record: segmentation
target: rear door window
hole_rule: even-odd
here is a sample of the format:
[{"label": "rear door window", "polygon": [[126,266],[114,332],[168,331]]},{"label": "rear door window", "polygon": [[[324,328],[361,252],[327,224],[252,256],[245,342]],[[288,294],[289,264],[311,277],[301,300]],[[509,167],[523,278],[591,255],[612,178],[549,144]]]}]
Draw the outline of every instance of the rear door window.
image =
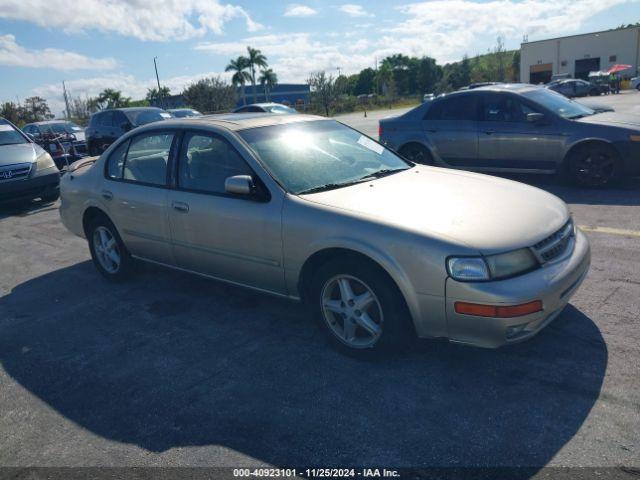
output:
[{"label": "rear door window", "polygon": [[145,184],[162,186],[166,185],[167,177],[167,167],[172,144],[175,134],[170,132],[155,132],[135,137],[131,140],[124,164],[123,177],[126,180]]},{"label": "rear door window", "polygon": [[456,95],[449,98],[442,99],[436,102],[430,107],[425,116],[425,120],[463,121],[476,121],[478,118],[478,95]]}]

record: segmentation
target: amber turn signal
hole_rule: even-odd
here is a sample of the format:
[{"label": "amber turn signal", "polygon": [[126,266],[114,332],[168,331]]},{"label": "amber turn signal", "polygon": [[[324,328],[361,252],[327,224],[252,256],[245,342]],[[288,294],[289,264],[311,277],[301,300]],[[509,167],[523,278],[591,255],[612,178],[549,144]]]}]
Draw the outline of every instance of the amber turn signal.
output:
[{"label": "amber turn signal", "polygon": [[454,307],[456,313],[475,316],[501,318],[509,318],[516,317],[538,312],[543,310],[543,306],[542,301],[538,300],[523,304],[510,306],[502,306],[488,305],[460,302],[455,302]]}]

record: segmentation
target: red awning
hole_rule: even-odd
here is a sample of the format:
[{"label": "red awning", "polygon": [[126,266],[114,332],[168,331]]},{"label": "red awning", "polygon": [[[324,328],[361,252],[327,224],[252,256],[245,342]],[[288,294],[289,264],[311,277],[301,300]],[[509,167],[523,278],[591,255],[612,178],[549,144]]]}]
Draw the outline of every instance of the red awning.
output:
[{"label": "red awning", "polygon": [[623,64],[615,64],[606,71],[609,73],[615,73],[623,71],[632,68],[632,66],[631,65]]}]

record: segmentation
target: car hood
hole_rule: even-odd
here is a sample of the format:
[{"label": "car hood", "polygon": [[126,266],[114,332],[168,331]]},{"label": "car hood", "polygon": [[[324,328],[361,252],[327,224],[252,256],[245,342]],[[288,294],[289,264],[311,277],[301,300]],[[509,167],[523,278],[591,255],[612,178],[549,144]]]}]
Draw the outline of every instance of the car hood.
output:
[{"label": "car hood", "polygon": [[575,120],[582,123],[602,125],[615,126],[640,130],[640,118],[636,115],[632,115],[615,112],[604,112],[582,118]]},{"label": "car hood", "polygon": [[300,196],[305,200],[359,214],[402,229],[464,245],[485,254],[498,253],[533,245],[557,230],[567,222],[569,215],[567,205],[557,197],[542,190],[517,182],[495,177],[467,172],[430,167],[415,167],[406,171],[373,181],[324,192]]},{"label": "car hood", "polygon": [[35,144],[31,143],[23,143],[25,144],[5,145],[0,145],[0,166],[10,165],[20,163],[30,163],[35,161],[37,157],[43,150]]}]

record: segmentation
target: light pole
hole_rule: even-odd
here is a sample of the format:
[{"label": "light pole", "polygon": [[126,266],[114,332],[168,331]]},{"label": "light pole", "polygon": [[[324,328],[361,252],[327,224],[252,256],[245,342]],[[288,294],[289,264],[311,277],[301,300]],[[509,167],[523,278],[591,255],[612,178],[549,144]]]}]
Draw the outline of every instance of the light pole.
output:
[{"label": "light pole", "polygon": [[158,90],[158,95],[160,99],[160,104],[163,109],[164,109],[164,101],[163,96],[161,90],[158,72],[156,59],[158,58],[154,56],[154,65],[157,82]]}]

